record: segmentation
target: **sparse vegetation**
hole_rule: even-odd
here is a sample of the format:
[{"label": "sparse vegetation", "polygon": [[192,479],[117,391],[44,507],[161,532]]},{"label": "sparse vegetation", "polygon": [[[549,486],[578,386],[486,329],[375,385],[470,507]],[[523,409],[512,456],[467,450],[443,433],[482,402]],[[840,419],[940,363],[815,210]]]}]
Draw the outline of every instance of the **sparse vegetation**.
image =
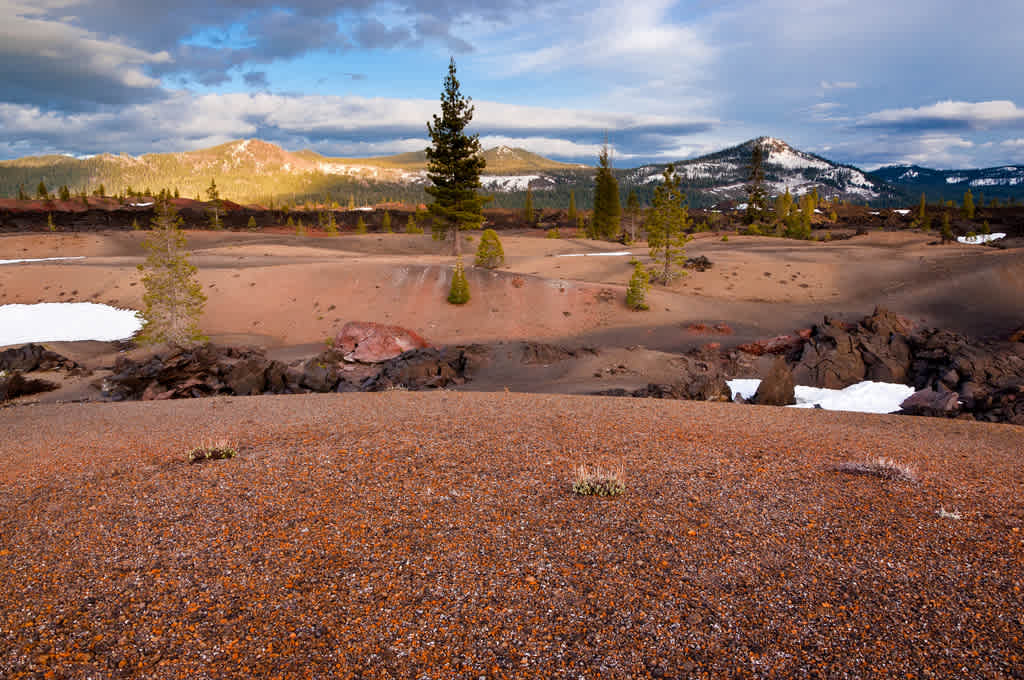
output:
[{"label": "sparse vegetation", "polygon": [[384,233],[392,233],[392,221],[390,213],[391,212],[385,211],[382,219],[381,230]]},{"label": "sparse vegetation", "polygon": [[610,152],[606,141],[598,158],[599,162],[595,179],[595,189],[594,206],[591,229],[593,238],[614,239],[619,235],[621,210],[618,187],[618,183],[613,173],[610,161]]},{"label": "sparse vegetation", "polygon": [[680,189],[680,178],[676,173],[673,165],[669,164],[664,171],[662,181],[655,190],[653,204],[645,226],[652,259],[660,265],[651,272],[652,279],[666,285],[676,278],[685,274],[681,270],[685,263],[685,244],[691,238],[687,231],[691,225],[685,198]]},{"label": "sparse vegetation", "polygon": [[213,229],[219,230],[221,227],[220,214],[221,200],[219,191],[216,185],[215,179],[211,179],[211,183],[206,190],[207,199],[210,204],[210,224]]},{"label": "sparse vegetation", "polygon": [[224,460],[233,458],[238,455],[236,448],[228,442],[221,441],[216,443],[210,443],[190,449],[186,455],[187,460],[190,464],[194,464],[212,460]]},{"label": "sparse vegetation", "polygon": [[859,462],[843,462],[836,468],[840,472],[850,474],[872,476],[889,480],[913,482],[917,481],[917,473],[913,466],[899,462],[890,458],[879,458],[873,461]]},{"label": "sparse vegetation", "polygon": [[407,221],[406,228],[406,234],[423,234],[424,232],[423,228],[418,225],[416,217],[412,214],[410,214]]},{"label": "sparse vegetation", "polygon": [[368,231],[367,226],[362,216],[359,216],[355,228],[355,233],[360,234],[366,234]]},{"label": "sparse vegetation", "polygon": [[596,466],[580,465],[575,469],[572,490],[575,495],[586,496],[614,497],[624,494],[625,486],[621,467],[615,468],[607,468]]}]

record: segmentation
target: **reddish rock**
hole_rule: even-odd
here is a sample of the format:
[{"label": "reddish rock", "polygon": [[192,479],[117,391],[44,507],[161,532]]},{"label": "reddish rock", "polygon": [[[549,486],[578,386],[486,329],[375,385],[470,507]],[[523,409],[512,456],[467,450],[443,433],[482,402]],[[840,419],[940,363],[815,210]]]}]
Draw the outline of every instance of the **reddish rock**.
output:
[{"label": "reddish rock", "polygon": [[371,322],[348,322],[335,337],[335,348],[343,354],[345,362],[378,363],[390,360],[409,350],[430,348],[430,343],[413,331],[397,326],[384,325]]}]

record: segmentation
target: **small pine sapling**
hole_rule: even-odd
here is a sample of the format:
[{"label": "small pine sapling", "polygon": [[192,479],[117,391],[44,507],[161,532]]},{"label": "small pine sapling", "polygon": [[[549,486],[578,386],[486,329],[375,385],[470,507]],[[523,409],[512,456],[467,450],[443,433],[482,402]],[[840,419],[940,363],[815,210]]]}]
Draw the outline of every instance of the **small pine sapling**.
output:
[{"label": "small pine sapling", "polygon": [[462,305],[468,303],[470,299],[470,291],[468,283],[461,258],[458,258],[454,270],[449,294],[447,298],[448,302],[455,305]]},{"label": "small pine sapling", "polygon": [[649,284],[649,280],[648,273],[638,260],[634,266],[634,270],[627,289],[626,298],[626,306],[635,311],[646,310],[650,307],[646,304],[645,299]]},{"label": "small pine sapling", "polygon": [[355,229],[355,233],[360,234],[367,234],[367,227],[365,222],[362,216],[360,216],[357,221]]},{"label": "small pine sapling", "polygon": [[505,258],[502,245],[496,232],[492,229],[486,229],[482,234],[480,242],[477,250],[475,262],[475,266],[491,269],[496,268],[504,264]]}]

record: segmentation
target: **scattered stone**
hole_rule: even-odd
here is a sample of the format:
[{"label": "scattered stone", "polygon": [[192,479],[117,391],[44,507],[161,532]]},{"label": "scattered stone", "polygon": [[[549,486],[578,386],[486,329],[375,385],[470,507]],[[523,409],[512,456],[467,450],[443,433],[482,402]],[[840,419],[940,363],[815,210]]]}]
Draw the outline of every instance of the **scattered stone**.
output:
[{"label": "scattered stone", "polygon": [[762,379],[750,403],[762,405],[785,406],[795,404],[795,384],[792,372],[783,356],[776,356],[769,374]]}]

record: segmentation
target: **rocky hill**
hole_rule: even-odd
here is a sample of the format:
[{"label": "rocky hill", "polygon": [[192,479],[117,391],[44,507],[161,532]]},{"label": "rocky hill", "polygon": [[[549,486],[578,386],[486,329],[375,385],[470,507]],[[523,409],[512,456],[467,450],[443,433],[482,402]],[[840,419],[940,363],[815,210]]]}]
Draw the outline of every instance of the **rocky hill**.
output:
[{"label": "rocky hill", "polygon": [[970,189],[977,203],[981,196],[990,200],[994,198],[1002,201],[1024,197],[1024,166],[1014,165],[979,169],[939,170],[913,165],[896,165],[879,168],[872,175],[892,185],[914,199],[924,192],[929,200],[962,200],[965,192]]}]

